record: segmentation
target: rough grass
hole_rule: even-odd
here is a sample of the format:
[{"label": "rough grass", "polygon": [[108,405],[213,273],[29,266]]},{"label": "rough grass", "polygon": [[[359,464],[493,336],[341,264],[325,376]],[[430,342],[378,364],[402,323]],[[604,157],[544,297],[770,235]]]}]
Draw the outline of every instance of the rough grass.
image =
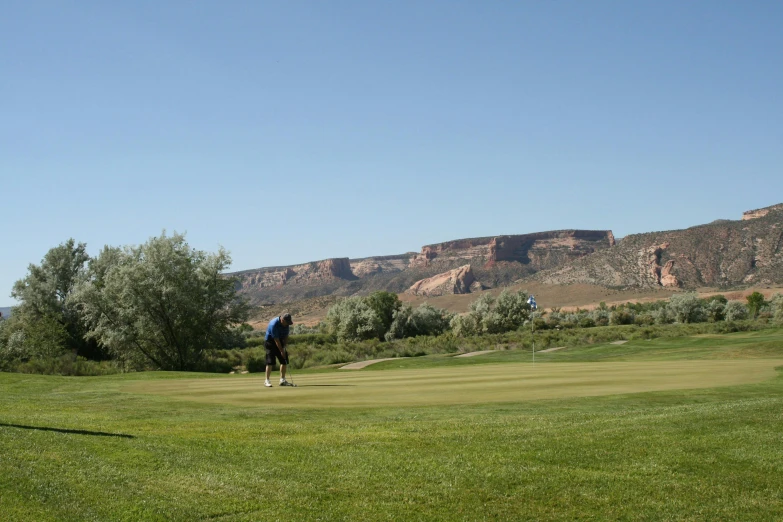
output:
[{"label": "rough grass", "polygon": [[[712,337],[642,341],[553,352],[537,363],[486,361],[496,354],[464,359],[422,358],[399,360],[424,364],[421,368],[345,371],[299,372],[294,378],[302,384],[339,384],[341,379],[359,379],[353,384],[392,383],[385,392],[397,400],[370,406],[336,407],[340,392],[351,387],[306,386],[290,389],[272,388],[261,400],[232,403],[218,398],[224,386],[259,383],[257,377],[154,373],[98,377],[66,377],[0,374],[0,512],[4,520],[728,520],[780,520],[783,516],[783,378],[766,358],[780,353],[783,334],[767,331]],[[490,392],[453,389],[438,393],[439,381],[457,373],[505,372],[508,384],[511,369],[586,379],[589,373],[606,386],[630,386],[620,394],[495,402]],[[643,392],[645,374],[651,383],[668,377],[664,368],[700,373],[701,384],[716,386],[714,368],[732,367],[753,382],[728,386]],[[413,385],[408,391],[403,376],[435,374],[439,375],[425,392]],[[455,394],[485,393],[480,403],[443,399]],[[164,385],[182,394],[182,399],[160,394]],[[216,396],[192,397],[212,387]],[[321,394],[334,399],[316,405]]]}]

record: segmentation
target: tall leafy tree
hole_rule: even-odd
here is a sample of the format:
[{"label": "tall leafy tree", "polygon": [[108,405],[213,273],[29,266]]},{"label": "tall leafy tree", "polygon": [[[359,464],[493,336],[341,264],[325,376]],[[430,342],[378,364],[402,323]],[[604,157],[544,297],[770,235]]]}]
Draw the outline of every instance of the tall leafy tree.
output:
[{"label": "tall leafy tree", "polygon": [[764,306],[768,304],[765,300],[764,295],[757,291],[755,291],[746,297],[749,316],[754,319],[758,317],[759,313]]},{"label": "tall leafy tree", "polygon": [[676,294],[671,297],[667,307],[672,316],[680,323],[695,323],[702,322],[706,317],[702,301],[700,300],[695,292],[686,292],[688,293]]},{"label": "tall leafy tree", "polygon": [[377,338],[383,335],[384,331],[383,324],[377,314],[370,306],[365,298],[354,296],[339,301],[329,309],[325,320],[329,332],[335,334],[340,341],[356,341]]},{"label": "tall leafy tree", "polygon": [[442,309],[436,308],[426,303],[422,303],[418,308],[414,309],[408,305],[404,305],[394,313],[394,320],[385,336],[386,341],[408,337],[428,335],[439,335],[450,329],[450,322],[454,314]]},{"label": "tall leafy tree", "polygon": [[130,359],[142,357],[157,367],[168,370],[196,370],[208,351],[225,347],[233,326],[243,323],[247,318],[250,306],[236,293],[235,280],[221,275],[232,263],[229,254],[221,248],[217,253],[211,254],[191,248],[182,234],[160,235],[140,246],[121,249],[106,247],[90,266],[88,276],[78,289],[74,298],[89,329],[88,336],[97,340],[119,358]]},{"label": "tall leafy tree", "polygon": [[376,291],[365,298],[367,304],[376,314],[381,321],[383,333],[381,335],[389,330],[394,318],[394,313],[400,309],[402,305],[397,294],[385,291]]},{"label": "tall leafy tree", "polygon": [[[73,238],[46,252],[40,265],[30,264],[28,268],[28,275],[14,284],[11,295],[21,302],[14,312],[16,324],[27,333],[26,342],[31,344],[29,350],[33,355],[50,356],[69,349],[80,355],[94,357],[100,352],[95,345],[84,338],[86,331],[80,320],[77,308],[71,300],[72,294],[78,282],[84,275],[90,258],[86,251],[86,243],[76,243]],[[39,348],[44,351],[38,355]]]}]

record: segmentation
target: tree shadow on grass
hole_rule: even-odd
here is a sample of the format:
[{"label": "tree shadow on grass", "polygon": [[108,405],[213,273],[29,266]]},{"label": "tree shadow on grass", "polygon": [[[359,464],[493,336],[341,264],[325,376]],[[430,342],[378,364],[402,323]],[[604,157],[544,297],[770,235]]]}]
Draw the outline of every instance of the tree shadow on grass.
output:
[{"label": "tree shadow on grass", "polygon": [[113,437],[128,438],[132,439],[136,437],[132,435],[117,433],[98,432],[96,431],[79,430],[65,429],[59,428],[41,427],[21,425],[4,423],[0,423],[0,427],[7,427],[33,430],[59,432],[59,433],[85,435],[98,436]]}]

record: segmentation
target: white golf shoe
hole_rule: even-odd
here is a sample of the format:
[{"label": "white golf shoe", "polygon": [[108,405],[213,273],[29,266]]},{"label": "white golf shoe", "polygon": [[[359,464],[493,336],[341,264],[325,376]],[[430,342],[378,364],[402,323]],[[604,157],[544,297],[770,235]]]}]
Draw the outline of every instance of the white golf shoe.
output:
[{"label": "white golf shoe", "polygon": [[282,378],[281,377],[279,384],[281,386],[288,386],[290,385],[286,379]]},{"label": "white golf shoe", "polygon": [[265,380],[264,386],[267,387],[272,387],[272,385],[270,381],[269,380]]}]

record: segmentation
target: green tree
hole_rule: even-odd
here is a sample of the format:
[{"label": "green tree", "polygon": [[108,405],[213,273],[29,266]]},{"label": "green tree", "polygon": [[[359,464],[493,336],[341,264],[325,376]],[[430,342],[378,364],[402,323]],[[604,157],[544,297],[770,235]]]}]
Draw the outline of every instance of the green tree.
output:
[{"label": "green tree", "polygon": [[694,292],[688,292],[690,293],[676,294],[672,296],[667,307],[677,322],[682,323],[694,323],[703,322],[706,318],[702,302]]},{"label": "green tree", "polygon": [[724,310],[725,316],[725,321],[729,321],[742,320],[748,318],[748,311],[746,306],[742,303],[738,301],[729,301],[726,305]]},{"label": "green tree", "polygon": [[461,337],[468,337],[480,334],[482,327],[480,315],[473,311],[469,311],[468,313],[455,315],[451,320],[450,325],[454,335]]},{"label": "green tree", "polygon": [[772,310],[773,316],[776,322],[783,323],[783,294],[777,293],[770,299],[770,306]]},{"label": "green tree", "polygon": [[380,337],[383,333],[383,323],[376,313],[369,305],[364,298],[356,296],[344,299],[331,307],[328,312],[325,320],[328,332],[334,334],[341,341],[356,341]]},{"label": "green tree", "polygon": [[707,302],[704,308],[705,313],[709,321],[714,322],[722,321],[725,317],[725,309],[726,303],[722,302],[719,300],[712,299]]},{"label": "green tree", "polygon": [[[84,357],[100,358],[100,351],[96,346],[85,339],[86,330],[81,322],[77,308],[70,299],[75,287],[84,274],[90,257],[86,252],[86,244],[69,239],[46,253],[40,265],[31,264],[28,268],[28,275],[14,284],[11,295],[21,302],[13,313],[28,335],[27,343],[45,339],[47,343],[60,342],[61,346],[57,349],[48,344],[46,349],[34,350],[34,352],[61,352],[69,349]],[[51,321],[58,322],[61,327],[55,328]],[[53,335],[37,335],[44,331]]]},{"label": "green tree", "polygon": [[35,358],[43,359],[61,356],[68,351],[68,333],[61,321],[50,315],[44,315],[34,320],[16,313],[7,320],[0,321],[0,370],[12,370],[16,362],[22,362]]},{"label": "green tree", "polygon": [[470,314],[474,314],[477,327],[476,334],[480,335],[486,333],[500,333],[503,327],[501,318],[498,314],[494,312],[496,301],[495,297],[489,293],[483,293],[479,298],[473,301],[469,306]]},{"label": "green tree", "polygon": [[74,298],[89,329],[88,335],[109,348],[113,354],[124,360],[136,360],[142,357],[159,368],[169,370],[196,370],[208,351],[228,347],[225,340],[232,339],[231,328],[247,321],[249,306],[235,291],[235,280],[220,275],[231,265],[230,255],[221,248],[215,255],[190,248],[183,235],[176,233],[169,237],[164,232],[161,236],[152,238],[141,246],[121,249],[106,247],[90,266],[88,277],[78,286]]},{"label": "green tree", "polygon": [[385,336],[386,340],[398,339],[417,336],[428,335],[434,336],[442,334],[449,329],[453,314],[445,310],[424,303],[415,309],[408,305],[403,305],[394,315],[394,320],[389,330]]},{"label": "green tree", "polygon": [[451,326],[455,335],[462,336],[480,335],[486,333],[501,333],[518,328],[531,318],[531,311],[527,301],[528,294],[522,291],[513,293],[504,290],[497,299],[491,293],[484,293],[470,304],[468,313],[451,318]]},{"label": "green tree", "polygon": [[382,329],[380,336],[383,339],[383,334],[389,330],[394,319],[394,313],[400,309],[402,305],[397,295],[393,293],[385,291],[378,291],[371,294],[365,298],[367,304],[376,314],[381,321]]},{"label": "green tree", "polygon": [[755,291],[748,296],[747,297],[747,307],[749,315],[753,319],[757,318],[762,308],[767,304],[764,297],[760,292]]},{"label": "green tree", "polygon": [[618,308],[611,312],[609,320],[611,325],[627,325],[634,324],[635,316],[633,312],[629,310],[625,310],[624,308]]},{"label": "green tree", "polygon": [[513,292],[503,290],[497,299],[494,310],[500,318],[503,331],[515,330],[524,324],[530,318],[531,308],[527,301],[528,295],[525,291]]},{"label": "green tree", "polygon": [[716,294],[705,299],[706,303],[710,303],[717,302],[725,306],[727,304],[728,300],[725,296],[721,294]]}]

